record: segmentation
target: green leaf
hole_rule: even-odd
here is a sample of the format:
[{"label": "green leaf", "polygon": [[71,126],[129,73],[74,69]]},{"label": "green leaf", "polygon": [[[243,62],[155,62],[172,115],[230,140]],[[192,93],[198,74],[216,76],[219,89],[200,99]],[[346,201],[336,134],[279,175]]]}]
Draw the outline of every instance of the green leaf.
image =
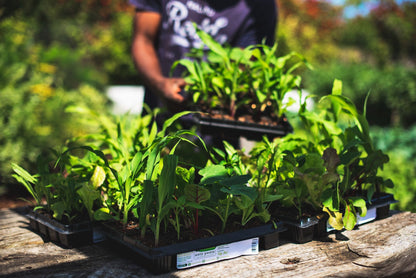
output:
[{"label": "green leaf", "polygon": [[148,136],[147,145],[150,146],[154,141],[157,135],[158,131],[158,129],[156,121],[154,121],[151,128],[150,132]]},{"label": "green leaf", "polygon": [[326,207],[331,210],[334,210],[333,205],[333,189],[328,189],[324,191],[321,196],[321,200],[324,207]]},{"label": "green leaf", "polygon": [[388,179],[383,182],[383,186],[384,186],[388,188],[394,188],[394,184],[392,180],[390,179]]},{"label": "green leaf", "polygon": [[367,214],[367,205],[365,200],[361,197],[350,197],[349,200],[352,204],[355,208],[356,207],[360,208],[360,216],[363,217]]},{"label": "green leaf", "polygon": [[59,201],[52,204],[51,205],[51,209],[53,212],[53,217],[59,221],[61,221],[63,215],[66,207],[64,202],[63,201]]},{"label": "green leaf", "polygon": [[192,184],[187,184],[184,189],[185,197],[186,195],[186,200],[191,202],[200,203],[209,200],[211,196],[210,191],[206,188],[198,185]]},{"label": "green leaf", "polygon": [[196,104],[201,94],[200,92],[194,92],[192,96],[194,104],[195,102]]},{"label": "green leaf", "polygon": [[32,184],[36,184],[38,183],[37,176],[33,175],[35,176],[30,175],[27,171],[18,165],[14,163],[11,163],[13,171],[17,174],[12,175],[18,182],[22,184],[34,199],[35,199],[36,205],[40,205],[42,202],[41,196],[35,189],[32,185]]},{"label": "green leaf", "polygon": [[172,66],[172,68],[174,68],[179,64],[185,67],[188,72],[193,76],[198,76],[198,75],[195,68],[195,62],[188,59],[183,59],[176,61]]},{"label": "green leaf", "polygon": [[159,212],[162,207],[166,199],[172,194],[175,187],[176,173],[176,168],[178,161],[178,157],[175,155],[168,155],[163,158],[163,167],[159,177],[158,196]]},{"label": "green leaf", "polygon": [[203,184],[207,184],[214,183],[227,177],[228,177],[228,172],[226,168],[222,165],[210,165],[200,170],[199,173],[203,178],[202,178],[200,183]]},{"label": "green leaf", "polygon": [[[246,176],[240,176],[232,177],[226,180],[221,181],[220,183],[226,187],[221,188],[221,191],[228,194],[236,195],[245,195],[254,201],[258,196],[258,193],[256,188],[251,187],[247,186],[248,179],[244,179],[249,175],[244,175]],[[245,183],[243,182],[246,181]]]},{"label": "green leaf", "polygon": [[131,162],[130,169],[130,177],[131,175],[132,179],[136,179],[139,176],[142,164],[142,158],[143,156],[141,152],[136,152]]},{"label": "green leaf", "polygon": [[322,185],[326,185],[338,182],[339,180],[339,174],[335,172],[325,172],[321,177],[321,183]]},{"label": "green leaf", "polygon": [[162,219],[166,217],[175,206],[176,208],[176,202],[172,200],[163,206],[163,207],[159,212],[157,217],[158,219],[158,222],[162,221],[160,220],[159,219]]},{"label": "green leaf", "polygon": [[266,193],[264,197],[263,202],[267,203],[268,202],[273,202],[281,199],[285,196],[283,195],[270,194]]},{"label": "green leaf", "polygon": [[371,205],[371,201],[374,194],[376,190],[375,186],[373,185],[369,187],[367,191],[367,199]]},{"label": "green leaf", "polygon": [[342,81],[341,81],[337,79],[335,79],[333,83],[332,91],[332,95],[342,95]]},{"label": "green leaf", "polygon": [[195,178],[195,169],[196,168],[192,167],[188,169],[181,167],[178,166],[176,170],[176,173],[179,179],[179,182],[183,182],[181,183],[185,185],[188,184],[193,183]]},{"label": "green leaf", "polygon": [[185,115],[187,115],[195,112],[187,111],[183,111],[175,114],[164,122],[162,129],[158,134],[161,137],[165,136],[166,132],[166,131],[176,120]]},{"label": "green leaf", "polygon": [[340,157],[340,161],[342,165],[348,166],[359,159],[362,153],[355,149],[351,149],[346,152],[341,154]]},{"label": "green leaf", "polygon": [[15,172],[26,181],[33,184],[37,182],[37,180],[36,176],[33,176],[24,169],[18,165],[14,163],[11,163],[12,167],[12,168],[14,171]]},{"label": "green leaf", "polygon": [[223,88],[224,86],[224,79],[218,76],[214,77],[211,80],[212,84],[217,87],[219,88]]},{"label": "green leaf", "polygon": [[158,164],[160,160],[160,151],[161,147],[159,146],[157,146],[152,149],[150,149],[150,153],[147,160],[146,171],[146,179],[148,180],[152,180],[154,176],[154,173]]},{"label": "green leaf", "polygon": [[249,174],[245,175],[241,175],[229,177],[225,178],[220,181],[221,185],[228,186],[228,187],[237,186],[247,186],[249,179],[250,181],[251,175]]},{"label": "green leaf", "polygon": [[329,210],[334,211],[338,211],[340,206],[340,201],[338,195],[338,190],[336,189],[329,188],[322,193],[321,198],[321,199],[323,206],[328,208]]},{"label": "green leaf", "polygon": [[110,210],[107,208],[101,208],[95,211],[93,216],[94,220],[99,221],[106,221],[111,219],[114,217],[110,214]]},{"label": "green leaf", "polygon": [[329,215],[328,224],[332,226],[334,229],[338,230],[342,230],[344,226],[343,222],[342,213],[335,211],[330,210],[326,207],[324,207],[323,210],[325,212]]},{"label": "green leaf", "polygon": [[198,203],[192,202],[187,202],[186,205],[186,207],[197,209],[198,209],[202,210],[207,208],[207,207],[202,205]]},{"label": "green leaf", "polygon": [[89,215],[91,222],[93,219],[93,213],[94,215],[93,209],[94,201],[99,199],[100,197],[100,192],[94,188],[94,187],[87,183],[83,183],[85,184],[82,184],[81,188],[77,190],[77,194],[81,197],[82,202],[86,209]]},{"label": "green leaf", "polygon": [[268,210],[265,209],[260,212],[258,213],[253,213],[250,218],[249,221],[252,218],[256,217],[260,218],[263,223],[266,223],[270,221],[271,217],[271,216]]},{"label": "green leaf", "polygon": [[240,210],[245,210],[250,207],[253,207],[254,203],[255,200],[254,200],[250,198],[246,195],[242,195],[234,199],[234,201],[237,206]]},{"label": "green leaf", "polygon": [[388,155],[384,154],[381,150],[377,150],[377,151],[370,153],[366,159],[364,165],[366,171],[375,171],[380,168],[381,170],[383,166],[383,165],[390,161]]},{"label": "green leaf", "polygon": [[355,210],[353,205],[351,204],[347,204],[346,206],[344,215],[343,220],[344,225],[347,230],[353,230],[357,222],[357,218]]},{"label": "green leaf", "polygon": [[324,163],[324,161],[320,155],[316,153],[310,153],[305,156],[305,160],[304,164],[298,169],[304,173],[308,173],[312,172],[321,175],[325,172]]},{"label": "green leaf", "polygon": [[210,35],[198,28],[196,28],[196,32],[203,42],[208,46],[210,50],[222,57],[228,57],[228,53],[227,52],[218,42],[213,39]]},{"label": "green leaf", "polygon": [[106,174],[103,168],[97,165],[94,170],[93,174],[91,177],[90,181],[94,188],[97,188],[103,184],[106,178]]}]

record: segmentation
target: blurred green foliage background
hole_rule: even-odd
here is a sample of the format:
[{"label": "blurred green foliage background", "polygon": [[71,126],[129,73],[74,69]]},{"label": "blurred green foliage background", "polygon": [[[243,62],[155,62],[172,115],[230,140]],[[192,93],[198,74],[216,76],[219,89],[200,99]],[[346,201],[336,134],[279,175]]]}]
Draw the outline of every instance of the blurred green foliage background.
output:
[{"label": "blurred green foliage background", "polygon": [[[15,186],[11,176],[10,162],[17,163],[32,172],[36,169],[36,157],[49,149],[61,146],[70,138],[93,131],[98,127],[66,109],[74,105],[88,107],[98,113],[110,114],[109,101],[105,94],[105,88],[110,85],[140,85],[130,55],[130,46],[133,9],[125,0],[20,0],[14,1],[0,0],[0,185],[0,193]],[[416,124],[416,112],[413,108],[416,104],[416,2],[403,0],[400,5],[392,0],[380,0],[378,5],[366,15],[349,18],[343,16],[344,6],[334,6],[325,0],[279,0],[279,22],[278,29],[279,55],[295,50],[306,57],[315,69],[302,72],[304,90],[317,96],[330,94],[334,78],[342,80],[344,87],[344,94],[353,99],[358,107],[363,107],[366,94],[370,92],[367,108],[367,116],[372,127],[372,135],[378,147],[389,154],[391,160],[382,174],[394,180],[396,187],[393,192],[400,201],[397,208],[416,211]],[[363,1],[348,1],[356,4]]]}]

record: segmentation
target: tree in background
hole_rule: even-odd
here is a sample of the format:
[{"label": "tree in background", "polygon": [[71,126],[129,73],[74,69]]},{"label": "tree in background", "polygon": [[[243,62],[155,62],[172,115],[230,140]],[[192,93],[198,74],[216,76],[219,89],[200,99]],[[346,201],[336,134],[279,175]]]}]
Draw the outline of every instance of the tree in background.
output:
[{"label": "tree in background", "polygon": [[290,0],[286,1],[279,1],[279,14],[278,41],[281,52],[295,51],[301,53],[314,65],[327,63],[339,56],[342,50],[336,44],[333,37],[335,32],[339,29],[342,24],[342,8],[331,6],[328,2],[315,0]]},{"label": "tree in background", "polygon": [[337,40],[340,45],[354,47],[361,50],[365,54],[362,61],[374,63],[382,67],[387,66],[393,62],[408,65],[416,65],[416,47],[414,43],[416,36],[416,2],[405,2],[400,5],[392,0],[384,0],[372,9],[368,16],[360,16],[348,20],[339,33],[338,32]]},{"label": "tree in background", "polygon": [[[416,120],[416,114],[413,108],[416,104],[415,57],[416,19],[416,2],[403,2],[400,6],[392,0],[378,1],[368,15],[351,18],[343,18],[341,10],[336,9],[325,1],[291,0],[293,1],[280,1],[281,9],[279,27],[279,40],[283,52],[293,50],[304,54],[314,67],[315,71],[307,71],[303,73],[305,87],[309,92],[319,95],[327,94],[331,91],[332,83],[335,78],[343,80],[345,94],[352,99],[358,107],[363,107],[364,100],[367,93],[371,93],[367,107],[370,123],[379,125],[412,126]],[[359,4],[366,1],[351,1],[346,4]],[[313,17],[318,14],[319,20]]]},{"label": "tree in background", "polygon": [[130,54],[130,48],[132,21],[132,15],[134,11],[127,1],[111,0],[36,0],[6,1],[2,1],[0,12],[0,20],[8,18],[30,22],[29,32],[34,43],[43,49],[40,53],[42,61],[55,65],[60,69],[57,74],[61,76],[64,88],[75,88],[83,81],[102,89],[109,84],[135,84],[139,83]]},{"label": "tree in background", "polygon": [[[124,52],[124,45],[128,49],[129,41],[112,39],[120,25],[111,23],[123,22],[123,17],[109,6],[102,5],[102,9],[95,9],[100,1],[73,1],[27,0],[25,1],[3,1],[0,10],[0,130],[0,185],[12,183],[10,162],[15,162],[34,173],[37,157],[48,153],[48,149],[62,146],[67,139],[87,133],[95,127],[77,115],[67,112],[67,108],[73,106],[85,106],[99,113],[110,113],[106,105],[108,101],[102,91],[111,76],[109,67],[116,71],[123,67],[122,59],[114,53]],[[118,59],[117,66],[108,65],[111,61]],[[127,26],[124,35],[130,30]],[[127,13],[125,18],[131,18]]]}]

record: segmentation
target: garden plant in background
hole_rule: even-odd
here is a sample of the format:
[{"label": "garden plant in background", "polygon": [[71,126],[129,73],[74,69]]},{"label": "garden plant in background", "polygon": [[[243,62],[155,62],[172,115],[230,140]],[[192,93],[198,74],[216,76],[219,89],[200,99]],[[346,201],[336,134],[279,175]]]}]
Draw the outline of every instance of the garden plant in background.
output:
[{"label": "garden plant in background", "polygon": [[0,180],[1,186],[13,184],[14,180],[9,177],[12,172],[10,161],[15,162],[31,172],[36,170],[36,158],[41,154],[47,155],[49,148],[62,145],[68,139],[95,130],[90,126],[86,126],[81,123],[79,118],[64,111],[68,107],[75,104],[84,104],[94,110],[107,113],[106,97],[86,81],[79,80],[72,86],[64,86],[63,69],[48,61],[44,56],[48,51],[42,46],[37,44],[29,28],[31,21],[19,20],[12,17],[0,20],[0,31],[2,38],[0,45],[0,52],[5,54],[0,55],[0,69],[2,73],[0,79],[0,90],[1,94],[0,109],[0,126],[2,130],[0,137]]}]

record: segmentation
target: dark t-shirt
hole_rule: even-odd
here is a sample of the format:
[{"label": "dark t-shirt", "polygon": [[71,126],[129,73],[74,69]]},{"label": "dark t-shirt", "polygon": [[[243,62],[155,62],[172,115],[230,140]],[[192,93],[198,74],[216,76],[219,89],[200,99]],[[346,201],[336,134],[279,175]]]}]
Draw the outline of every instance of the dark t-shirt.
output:
[{"label": "dark t-shirt", "polygon": [[[194,29],[193,22],[195,22],[199,28],[211,35],[215,40],[222,44],[228,43],[232,46],[239,46],[243,47],[254,44],[261,43],[265,38],[267,44],[273,44],[277,19],[277,10],[275,0],[130,0],[130,3],[135,6],[137,11],[153,11],[161,14],[162,20],[157,42],[156,47],[164,76],[169,76],[172,64],[177,60],[184,58],[191,48],[201,48],[201,42]],[[171,76],[178,77],[181,75],[181,68],[177,68]]]}]

